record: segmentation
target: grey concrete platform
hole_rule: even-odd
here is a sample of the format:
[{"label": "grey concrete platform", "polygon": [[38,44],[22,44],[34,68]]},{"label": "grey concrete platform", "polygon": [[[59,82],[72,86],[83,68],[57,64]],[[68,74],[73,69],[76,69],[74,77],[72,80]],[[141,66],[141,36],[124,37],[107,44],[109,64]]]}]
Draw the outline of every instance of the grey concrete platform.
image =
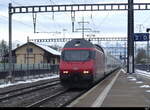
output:
[{"label": "grey concrete platform", "polygon": [[[130,75],[124,72],[121,72],[113,85],[110,91],[109,91],[102,104],[101,107],[150,107],[150,92],[147,91],[150,90],[150,86],[149,88],[144,88],[145,85],[143,85],[149,83],[139,80],[139,76],[137,77],[136,73]],[[150,80],[149,81],[150,83]]]},{"label": "grey concrete platform", "polygon": [[120,69],[109,76],[104,80],[95,86],[85,94],[78,98],[66,107],[144,107],[149,108],[150,106],[150,79],[141,77],[141,76],[135,73],[135,74],[130,75],[126,73],[123,69]]}]

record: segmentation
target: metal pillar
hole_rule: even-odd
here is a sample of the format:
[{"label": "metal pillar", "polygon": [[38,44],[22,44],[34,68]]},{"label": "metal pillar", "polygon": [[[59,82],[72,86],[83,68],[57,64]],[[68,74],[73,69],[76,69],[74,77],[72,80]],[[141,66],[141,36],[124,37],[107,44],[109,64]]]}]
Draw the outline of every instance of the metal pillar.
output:
[{"label": "metal pillar", "polygon": [[126,43],[125,41],[124,48],[124,66],[126,66],[126,55],[127,57],[126,52],[127,50]]},{"label": "metal pillar", "polygon": [[9,27],[9,70],[8,81],[10,81],[11,83],[12,79],[12,14],[11,9],[12,5],[13,4],[9,3],[9,8],[8,6],[9,13],[8,11],[9,17],[9,25],[8,23]]},{"label": "metal pillar", "polygon": [[82,17],[82,23],[83,21],[82,26],[82,37],[84,40],[84,17]]},{"label": "metal pillar", "polygon": [[[147,68],[148,66],[147,71],[150,71],[149,61],[150,63],[149,56],[149,39],[150,35],[148,36],[147,47]],[[147,28],[146,32],[149,34],[150,28]]]},{"label": "metal pillar", "polygon": [[29,64],[29,37],[27,37],[27,53],[26,57],[27,65],[26,78],[27,79],[29,79],[30,75]]},{"label": "metal pillar", "polygon": [[147,42],[147,71],[149,71],[149,39]]},{"label": "metal pillar", "polygon": [[74,32],[74,28],[75,16],[75,11],[73,11],[72,13],[71,11],[71,15],[72,27],[72,32]]},{"label": "metal pillar", "polygon": [[32,13],[33,19],[34,32],[35,34],[36,32],[36,22],[37,14],[36,13]]},{"label": "metal pillar", "polygon": [[131,73],[130,74],[134,73],[134,42],[133,38],[134,32],[134,15],[133,4],[133,0],[128,0],[128,51],[127,66],[127,73]]}]

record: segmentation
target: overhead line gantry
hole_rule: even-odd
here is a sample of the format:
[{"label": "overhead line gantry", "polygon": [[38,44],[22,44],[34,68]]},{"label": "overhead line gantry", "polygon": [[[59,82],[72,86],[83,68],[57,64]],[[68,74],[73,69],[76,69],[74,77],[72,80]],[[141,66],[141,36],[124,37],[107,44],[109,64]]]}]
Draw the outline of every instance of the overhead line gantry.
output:
[{"label": "overhead line gantry", "polygon": [[[90,39],[90,41],[127,41],[127,37],[107,37],[109,38],[103,37],[96,37],[98,38],[94,37],[96,38],[84,38],[84,39],[89,40]],[[74,38],[52,38],[48,39],[29,39],[30,42],[66,42],[71,40]]]},{"label": "overhead line gantry", "polygon": [[[10,9],[11,9],[9,13],[15,14],[20,13],[34,13],[51,12],[66,12],[83,11],[123,11],[128,10],[128,3],[116,3],[114,4],[77,4],[61,5],[45,5],[29,6],[14,6],[10,5]],[[133,5],[133,9],[136,10],[150,10],[150,3],[134,3]]]}]

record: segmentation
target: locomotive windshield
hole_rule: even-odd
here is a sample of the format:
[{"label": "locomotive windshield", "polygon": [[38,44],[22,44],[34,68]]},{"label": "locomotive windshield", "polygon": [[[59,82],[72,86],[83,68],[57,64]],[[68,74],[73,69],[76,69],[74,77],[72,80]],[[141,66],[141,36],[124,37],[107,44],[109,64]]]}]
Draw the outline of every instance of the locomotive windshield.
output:
[{"label": "locomotive windshield", "polygon": [[66,61],[84,61],[89,60],[90,56],[90,51],[88,50],[67,50],[63,51],[62,55],[62,59]]}]

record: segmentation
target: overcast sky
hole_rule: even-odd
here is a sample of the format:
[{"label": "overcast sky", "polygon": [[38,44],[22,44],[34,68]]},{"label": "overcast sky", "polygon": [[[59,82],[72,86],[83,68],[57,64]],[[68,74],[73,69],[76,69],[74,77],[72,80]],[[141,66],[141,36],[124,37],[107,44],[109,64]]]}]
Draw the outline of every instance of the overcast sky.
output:
[{"label": "overcast sky", "polygon": [[[37,38],[46,38],[67,37],[82,37],[81,33],[72,33],[71,30],[71,22],[72,24],[71,17],[71,13],[69,12],[58,13],[54,12],[56,13],[41,13],[37,14],[37,31],[42,32],[60,32],[62,33],[42,34],[34,34],[33,31],[33,21],[32,14],[13,14],[13,31],[12,29],[13,37],[13,41],[26,42],[27,36],[29,36],[31,40],[32,39]],[[105,37],[109,36],[109,37],[113,36],[118,37],[126,37],[127,35],[127,11],[110,11],[101,12],[103,11],[99,12],[76,12],[75,15],[75,29],[77,29],[81,27],[78,22],[82,20],[84,16],[84,20],[89,22],[89,24],[85,24],[86,29],[87,28],[91,28],[93,32],[94,31],[98,31],[98,33],[86,33],[86,35],[89,34],[95,34],[96,37]],[[0,40],[4,39],[4,40],[8,41],[8,3],[12,3],[13,6],[36,5],[63,4],[67,4],[88,3],[117,3],[121,2],[123,3],[127,3],[127,0],[0,0]],[[150,26],[150,11],[136,11],[135,13],[135,17],[134,22],[135,32],[139,32],[139,25],[142,25],[142,32],[145,32],[146,28]],[[150,0],[134,0],[134,2],[149,3],[150,3]]]}]

